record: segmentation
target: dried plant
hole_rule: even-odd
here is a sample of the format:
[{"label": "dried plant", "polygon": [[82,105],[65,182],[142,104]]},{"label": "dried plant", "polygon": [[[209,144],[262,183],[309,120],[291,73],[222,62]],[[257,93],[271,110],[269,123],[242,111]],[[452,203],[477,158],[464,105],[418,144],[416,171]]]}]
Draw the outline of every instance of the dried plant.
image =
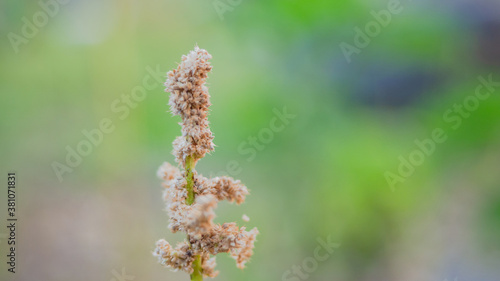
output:
[{"label": "dried plant", "polygon": [[[236,260],[238,268],[243,268],[253,253],[255,238],[258,233],[257,227],[247,232],[244,226],[240,228],[234,223],[217,224],[213,222],[215,215],[214,211],[219,201],[224,200],[241,204],[249,193],[246,187],[239,180],[235,180],[229,177],[219,177],[208,179],[198,174],[195,170],[195,166],[198,160],[214,149],[213,138],[207,117],[210,104],[208,89],[205,85],[207,74],[211,71],[212,67],[208,61],[212,57],[206,50],[197,47],[186,56],[182,56],[182,61],[177,68],[167,73],[166,91],[171,93],[169,101],[170,108],[173,115],[181,115],[182,136],[177,137],[173,143],[173,152],[177,163],[184,169],[181,170],[168,163],[164,163],[158,171],[158,175],[163,181],[164,191],[163,195],[170,218],[169,229],[173,232],[181,231],[187,233],[187,240],[179,243],[174,248],[166,241],[162,239],[157,242],[154,254],[162,265],[189,273],[192,280],[201,280],[205,277],[215,277],[218,273],[215,269],[215,255],[219,253],[228,253]],[[243,219],[248,222],[248,217],[244,214]]]}]

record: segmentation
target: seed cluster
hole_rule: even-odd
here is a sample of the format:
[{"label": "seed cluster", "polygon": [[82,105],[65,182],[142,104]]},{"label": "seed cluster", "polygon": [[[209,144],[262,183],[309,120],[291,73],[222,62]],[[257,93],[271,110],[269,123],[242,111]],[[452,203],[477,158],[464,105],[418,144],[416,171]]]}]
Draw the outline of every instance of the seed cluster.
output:
[{"label": "seed cluster", "polygon": [[[167,73],[166,91],[171,93],[169,103],[172,113],[181,116],[182,136],[175,139],[173,153],[176,157],[176,161],[185,168],[182,170],[168,163],[164,163],[158,170],[158,177],[163,180],[164,191],[163,196],[170,219],[168,227],[173,232],[181,231],[187,233],[187,240],[177,244],[175,248],[166,241],[162,239],[157,242],[154,254],[162,265],[169,267],[174,270],[181,270],[191,274],[196,256],[201,259],[202,274],[207,277],[215,277],[218,273],[215,269],[215,255],[219,253],[228,253],[236,260],[238,268],[243,268],[252,255],[255,239],[258,233],[257,227],[247,232],[246,227],[239,227],[234,223],[214,224],[215,210],[219,201],[226,200],[232,203],[241,204],[249,193],[247,188],[239,181],[226,176],[209,179],[200,175],[194,170],[194,166],[187,168],[187,159],[193,159],[194,163],[214,149],[213,138],[207,117],[210,104],[208,90],[205,84],[207,74],[212,68],[208,61],[212,56],[205,50],[196,47],[187,56],[183,56],[178,68]],[[187,204],[188,193],[187,188],[189,179],[194,193],[194,204]],[[245,221],[249,218],[244,215]]]},{"label": "seed cluster", "polygon": [[214,149],[213,136],[210,130],[207,116],[210,105],[208,89],[205,85],[207,74],[211,71],[212,67],[208,61],[212,56],[205,50],[196,48],[186,56],[182,56],[182,61],[177,68],[167,73],[166,87],[165,91],[171,93],[169,101],[170,108],[173,115],[180,115],[182,119],[182,136],[177,137],[174,142],[174,153],[177,162],[184,165],[187,156],[192,155],[197,159],[202,158],[209,152]]}]

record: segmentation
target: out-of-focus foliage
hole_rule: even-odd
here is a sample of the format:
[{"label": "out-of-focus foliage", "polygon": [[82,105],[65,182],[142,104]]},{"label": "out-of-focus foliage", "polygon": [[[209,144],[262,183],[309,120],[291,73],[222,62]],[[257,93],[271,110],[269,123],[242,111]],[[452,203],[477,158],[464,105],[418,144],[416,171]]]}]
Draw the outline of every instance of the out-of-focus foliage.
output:
[{"label": "out-of-focus foliage", "polygon": [[[283,280],[283,274],[312,255],[319,239],[329,237],[342,245],[307,276],[308,280],[493,280],[497,280],[500,257],[500,109],[500,87],[465,117],[453,110],[475,93],[480,75],[500,82],[500,28],[499,5],[490,1],[401,1],[402,13],[392,15],[388,25],[347,61],[340,47],[341,43],[354,44],[357,27],[363,30],[374,18],[371,12],[387,9],[389,1],[217,1],[94,1],[73,0],[62,6],[16,53],[7,35],[12,32],[20,35],[25,22],[42,9],[36,1],[3,1],[0,5],[0,92],[2,173],[17,171],[19,179],[19,272],[14,280],[111,280],[123,268],[138,280],[180,280],[188,278],[181,273],[172,273],[157,264],[151,253],[157,238],[182,239],[181,235],[169,234],[156,168],[164,161],[172,162],[171,143],[180,132],[179,119],[168,114],[167,97],[160,82],[145,91],[145,99],[130,106],[125,117],[112,107],[127,104],[125,100],[153,69],[166,73],[196,44],[212,53],[214,70],[208,78],[213,107],[209,118],[217,147],[215,153],[203,159],[196,168],[204,175],[229,174],[242,180],[252,192],[242,208],[223,203],[217,211],[219,221],[240,221],[243,212],[251,218],[248,227],[258,226],[261,232],[252,261],[244,271],[237,270],[229,257],[218,256],[220,275],[214,280]],[[111,119],[115,127],[60,183],[51,165],[56,161],[64,164],[68,151],[86,139],[82,131],[96,129],[105,117]],[[392,188],[386,179],[386,172],[398,173],[401,158],[408,159],[418,148],[415,142],[430,138],[437,127],[447,136],[409,177]],[[296,116],[269,137],[277,111],[284,111]],[[232,8],[221,15],[215,8],[220,2]],[[0,279],[13,277],[2,269]],[[2,258],[7,245],[0,239]],[[2,191],[1,210],[7,208]]]}]

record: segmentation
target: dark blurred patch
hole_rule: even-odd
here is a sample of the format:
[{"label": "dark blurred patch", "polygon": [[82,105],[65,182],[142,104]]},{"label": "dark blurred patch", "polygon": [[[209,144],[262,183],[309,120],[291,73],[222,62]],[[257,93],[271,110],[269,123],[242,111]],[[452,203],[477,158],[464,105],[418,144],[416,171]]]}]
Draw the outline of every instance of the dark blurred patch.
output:
[{"label": "dark blurred patch", "polygon": [[405,65],[403,66],[375,63],[365,68],[359,67],[355,79],[351,78],[352,83],[349,87],[349,93],[346,100],[352,101],[357,104],[378,108],[397,108],[411,105],[423,98],[430,97],[436,93],[438,89],[442,87],[446,80],[444,74],[440,70],[430,67]]},{"label": "dark blurred patch", "polygon": [[473,42],[474,50],[474,59],[480,66],[500,68],[500,2],[484,0],[475,1],[469,0],[469,1],[454,3],[456,2],[450,1],[457,9],[457,21],[465,24],[467,29],[471,32],[471,39],[475,41]]},{"label": "dark blurred patch", "polygon": [[497,18],[484,19],[484,21],[479,23],[477,29],[476,50],[476,54],[479,61],[486,66],[493,67],[500,67],[500,16],[495,17]]}]

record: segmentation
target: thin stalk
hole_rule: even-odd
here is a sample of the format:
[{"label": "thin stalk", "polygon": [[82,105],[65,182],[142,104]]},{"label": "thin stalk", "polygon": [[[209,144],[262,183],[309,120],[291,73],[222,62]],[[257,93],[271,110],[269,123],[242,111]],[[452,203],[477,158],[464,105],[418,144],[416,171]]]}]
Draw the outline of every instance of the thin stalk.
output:
[{"label": "thin stalk", "polygon": [[194,190],[194,171],[195,161],[193,157],[191,156],[187,156],[185,161],[186,179],[187,184],[186,185],[187,194],[186,203],[188,205],[192,205],[194,202],[195,197]]},{"label": "thin stalk", "polygon": [[[185,161],[186,179],[186,187],[187,193],[186,204],[191,206],[194,202],[195,197],[194,188],[194,174],[195,160],[192,156],[188,156]],[[192,281],[202,281],[203,279],[201,257],[200,255],[196,255],[192,265],[193,272],[190,276]],[[188,236],[188,241],[190,240]]]},{"label": "thin stalk", "polygon": [[194,271],[193,272],[190,276],[192,281],[202,281],[203,279],[202,269],[201,262],[201,256],[199,255],[197,255],[194,260],[192,266]]}]

